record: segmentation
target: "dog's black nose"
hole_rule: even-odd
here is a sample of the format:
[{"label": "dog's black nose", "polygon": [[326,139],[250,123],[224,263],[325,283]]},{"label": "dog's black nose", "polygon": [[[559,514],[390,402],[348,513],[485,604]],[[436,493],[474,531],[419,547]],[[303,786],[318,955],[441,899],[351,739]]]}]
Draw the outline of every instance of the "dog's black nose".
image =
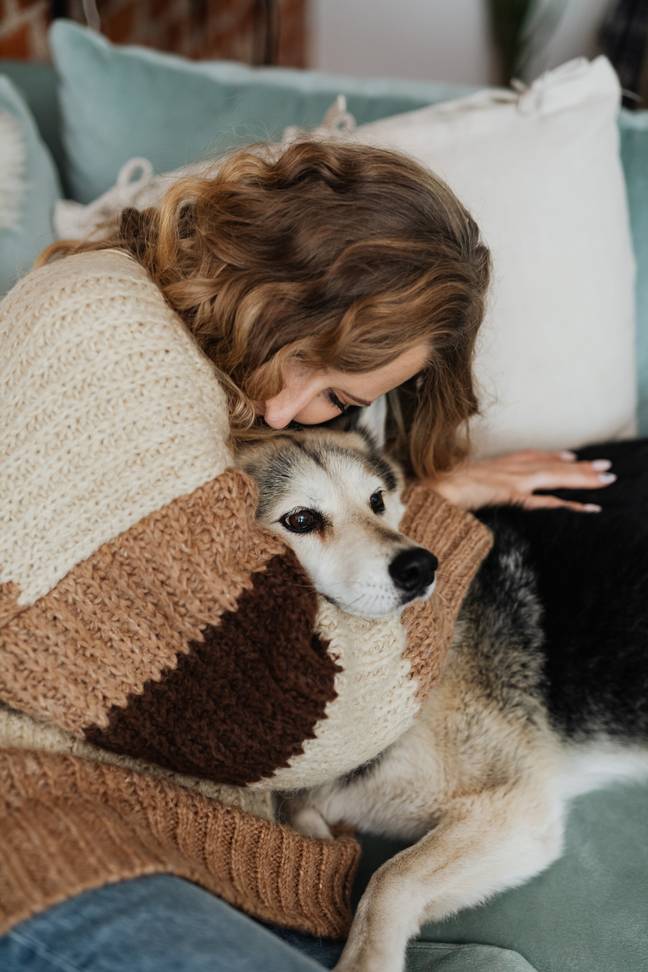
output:
[{"label": "dog's black nose", "polygon": [[438,559],[423,547],[415,547],[400,552],[389,565],[389,573],[397,587],[413,598],[423,593],[432,582],[438,566]]}]

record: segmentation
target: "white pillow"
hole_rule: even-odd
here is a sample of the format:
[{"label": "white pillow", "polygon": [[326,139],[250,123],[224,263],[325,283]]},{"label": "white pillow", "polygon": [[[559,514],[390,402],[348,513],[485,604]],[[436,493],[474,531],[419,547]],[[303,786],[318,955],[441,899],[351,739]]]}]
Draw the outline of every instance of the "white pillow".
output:
[{"label": "white pillow", "polygon": [[617,126],[621,86],[607,58],[599,57],[590,62],[581,57],[543,75],[528,88],[496,89],[358,126],[347,138],[408,153],[445,179],[474,216],[493,255],[494,275],[487,313],[478,342],[476,374],[484,416],[471,420],[475,456],[488,456],[520,448],[562,448],[636,434],[636,391],[634,330],[634,263]]}]

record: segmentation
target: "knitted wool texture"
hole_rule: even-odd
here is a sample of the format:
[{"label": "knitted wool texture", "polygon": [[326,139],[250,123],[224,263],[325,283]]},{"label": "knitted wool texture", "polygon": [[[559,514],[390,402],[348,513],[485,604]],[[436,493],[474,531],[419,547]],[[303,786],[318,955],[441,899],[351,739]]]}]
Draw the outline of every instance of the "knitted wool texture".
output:
[{"label": "knitted wool texture", "polygon": [[0,901],[0,931],[69,895],[121,878],[164,870],[191,879],[255,916],[319,935],[340,936],[347,932],[358,845],[349,836],[327,841],[305,838],[273,820],[269,790],[314,785],[337,776],[375,756],[410,726],[448,648],[461,600],[492,539],[486,527],[421,485],[409,490],[402,530],[440,558],[437,588],[429,602],[411,604],[398,616],[369,620],[344,614],[317,595],[290,549],[255,521],[257,485],[235,466],[227,448],[227,401],[212,366],[142,268],[124,252],[111,250],[68,257],[27,275],[0,304],[0,358],[3,461],[0,476],[0,747],[0,853],[5,863]]}]

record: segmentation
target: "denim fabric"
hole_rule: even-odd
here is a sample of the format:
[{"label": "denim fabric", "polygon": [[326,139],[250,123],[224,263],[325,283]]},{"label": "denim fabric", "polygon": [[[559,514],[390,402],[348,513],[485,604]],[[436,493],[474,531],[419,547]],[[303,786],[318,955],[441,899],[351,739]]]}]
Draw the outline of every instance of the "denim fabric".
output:
[{"label": "denim fabric", "polygon": [[0,939],[0,969],[4,972],[183,972],[317,972],[334,966],[342,945],[263,925],[253,920],[210,893],[183,879],[168,875],[152,875],[124,881],[82,893],[21,923]]}]

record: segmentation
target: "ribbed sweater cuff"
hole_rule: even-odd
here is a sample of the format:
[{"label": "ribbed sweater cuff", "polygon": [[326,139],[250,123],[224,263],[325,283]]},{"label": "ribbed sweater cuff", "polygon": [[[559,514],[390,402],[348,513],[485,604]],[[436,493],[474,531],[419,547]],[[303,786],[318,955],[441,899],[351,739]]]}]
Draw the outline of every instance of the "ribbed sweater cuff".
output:
[{"label": "ribbed sweater cuff", "polygon": [[173,873],[196,883],[257,918],[316,935],[335,938],[346,935],[351,921],[351,893],[360,847],[350,836],[329,840],[307,839],[291,829],[172,786],[152,777],[66,755],[18,750],[0,750],[0,846],[3,874],[0,902],[0,934],[31,915],[81,892],[124,879],[151,873]]},{"label": "ribbed sweater cuff", "polygon": [[448,502],[430,487],[420,483],[413,483],[404,491],[403,500],[406,504],[406,511],[401,521],[400,528],[408,537],[433,552],[439,561],[439,568],[436,591],[441,595],[449,612],[455,615],[479,566],[493,544],[492,532],[470,513]]},{"label": "ribbed sweater cuff", "polygon": [[415,600],[405,607],[401,616],[407,639],[407,656],[418,684],[418,697],[420,702],[426,696],[439,677],[453,637],[456,617],[469,586],[482,561],[492,545],[493,537],[490,531],[471,514],[450,504],[428,486],[415,484],[407,488],[403,497],[407,505],[400,527],[403,533],[435,554],[439,561],[434,592],[427,600]]}]

